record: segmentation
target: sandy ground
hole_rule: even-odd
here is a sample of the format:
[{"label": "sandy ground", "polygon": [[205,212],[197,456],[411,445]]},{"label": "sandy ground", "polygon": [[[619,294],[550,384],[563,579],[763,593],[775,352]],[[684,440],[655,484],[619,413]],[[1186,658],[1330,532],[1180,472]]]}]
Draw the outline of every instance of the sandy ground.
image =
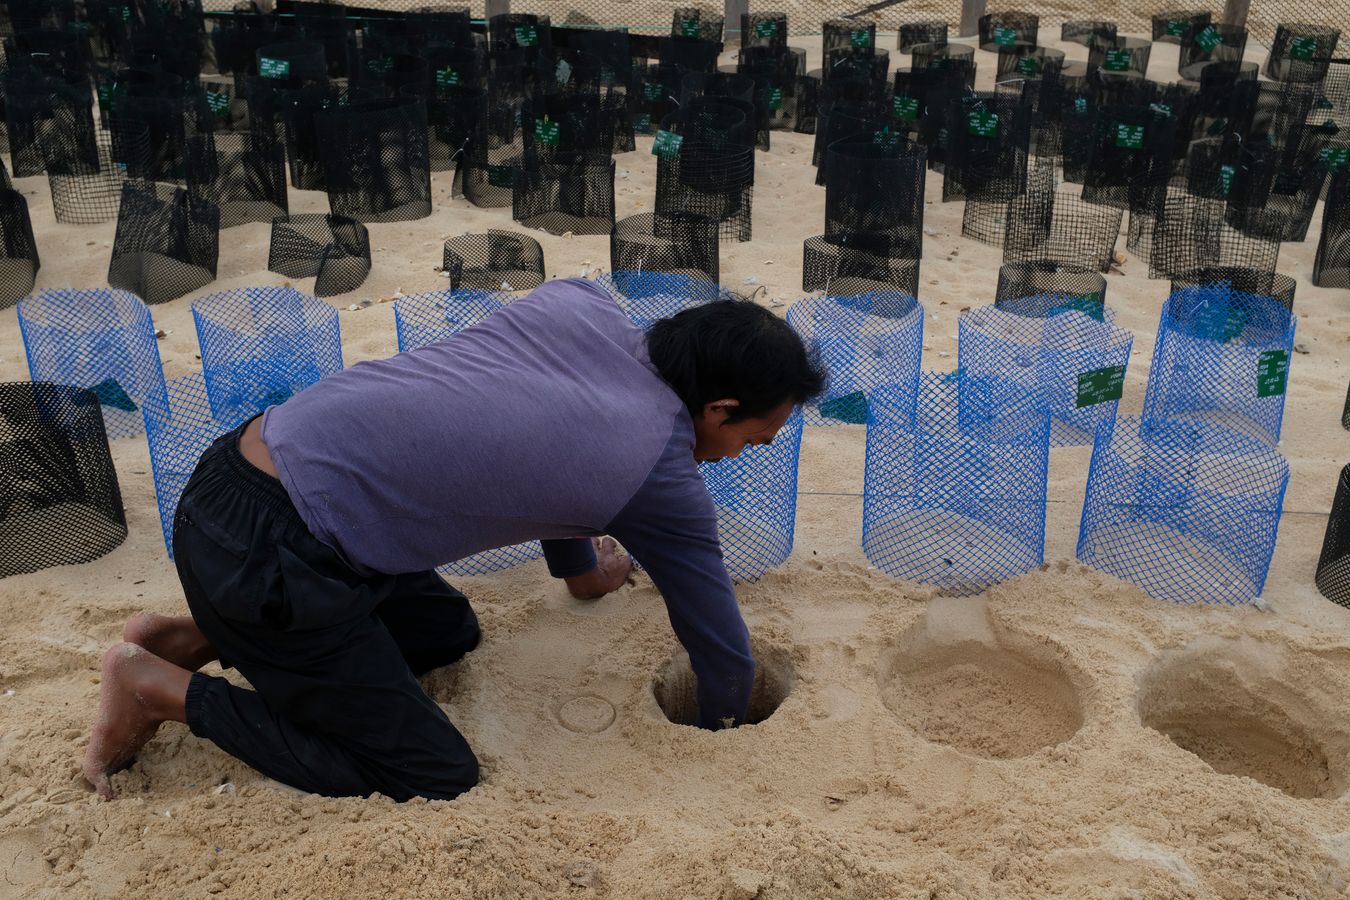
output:
[{"label": "sandy ground", "polygon": [[[454,803],[315,798],[266,780],[178,725],[165,726],[130,770],[114,778],[118,800],[98,801],[77,774],[97,696],[100,654],[133,611],[183,612],[184,601],[163,547],[143,439],[119,440],[113,448],[131,531],[125,544],[97,562],[0,580],[0,897],[516,897],[1333,898],[1350,894],[1350,613],[1318,597],[1311,578],[1347,437],[1338,423],[1350,366],[1350,296],[1308,285],[1315,243],[1284,247],[1280,268],[1298,278],[1299,341],[1309,352],[1293,359],[1283,446],[1294,471],[1264,608],[1172,607],[1073,561],[1088,450],[1053,450],[1046,567],[973,598],[945,598],[870,570],[859,548],[864,435],[861,426],[807,429],[795,550],[788,564],[739,590],[766,677],[755,703],[771,717],[757,725],[715,735],[666,721],[653,686],[678,718],[688,685],[658,594],[647,580],[591,605],[572,602],[539,562],[459,583],[479,609],[486,640],[466,661],[428,677],[426,684],[483,760],[483,784]],[[810,138],[777,133],[758,161],[753,243],[723,246],[723,279],[783,311],[799,296],[801,240],[821,230],[824,191],[811,185]],[[393,307],[385,302],[348,312],[347,305],[445,285],[436,269],[444,237],[510,223],[506,210],[477,210],[447,196],[449,176],[436,175],[436,213],[416,223],[370,226],[376,261],[368,283],[338,304],[348,363],[395,352]],[[932,177],[922,281],[928,368],[954,369],[957,310],[991,300],[999,254],[960,236],[961,205],[944,204]],[[38,286],[103,285],[113,227],[55,225],[44,180],[23,179],[44,261]],[[1123,411],[1139,409],[1165,284],[1132,259],[1108,280],[1117,322],[1136,334]],[[208,290],[282,281],[265,271],[268,227],[252,224],[223,233],[219,278]],[[170,378],[195,368],[189,297],[153,309]],[[607,265],[607,239],[540,235],[553,277]],[[650,209],[655,171],[647,139],[618,161],[620,214]],[[27,377],[13,309],[0,312],[0,379]],[[295,210],[323,210],[323,195],[292,193]],[[1176,65],[1174,48],[1154,49],[1157,77]]]}]

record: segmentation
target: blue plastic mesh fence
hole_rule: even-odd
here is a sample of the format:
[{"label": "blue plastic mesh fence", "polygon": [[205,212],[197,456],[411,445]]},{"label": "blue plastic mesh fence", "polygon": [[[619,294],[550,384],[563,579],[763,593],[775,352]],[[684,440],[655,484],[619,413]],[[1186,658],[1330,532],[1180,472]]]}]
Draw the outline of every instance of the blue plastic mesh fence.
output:
[{"label": "blue plastic mesh fence", "polygon": [[[911,295],[897,293],[893,298],[871,294],[803,299],[789,309],[786,319],[827,370],[829,378],[824,395],[802,409],[807,425],[865,424],[867,420],[867,394],[884,385],[894,393],[907,394],[911,402],[918,385],[922,353],[924,309]],[[876,308],[896,315],[872,314]]]},{"label": "blue plastic mesh fence", "polygon": [[149,308],[133,293],[117,290],[43,289],[19,303],[17,314],[32,379],[88,388],[99,397],[108,436],[115,439],[139,434],[143,429],[141,407],[154,400],[165,402],[165,381],[155,335],[155,328]]},{"label": "blue plastic mesh fence", "polygon": [[1085,311],[1067,301],[1064,311],[1045,317],[1025,317],[989,305],[970,310],[960,316],[958,341],[959,369],[965,377],[1009,380],[1040,396],[1043,409],[1051,418],[1051,443],[1055,446],[1089,445],[1100,423],[1115,417],[1127,370],[1133,335],[1103,320],[1100,305]]},{"label": "blue plastic mesh fence", "polygon": [[916,399],[883,387],[869,398],[863,517],[863,548],[872,564],[888,574],[935,586],[947,594],[968,595],[1040,565],[1043,557],[1049,446],[1049,420],[1041,411],[1040,395],[1009,382],[965,377],[959,373],[923,373]]},{"label": "blue plastic mesh fence", "polygon": [[717,509],[720,545],[727,571],[736,580],[753,580],[788,558],[792,550],[796,515],[798,466],[803,426],[802,415],[795,411],[770,444],[748,447],[736,457],[700,464],[700,470]]},{"label": "blue plastic mesh fence", "polygon": [[672,316],[681,311],[716,300],[722,293],[721,288],[700,273],[679,273],[633,270],[621,270],[599,275],[596,280],[626,312],[635,324],[644,329],[651,327],[658,320]]},{"label": "blue plastic mesh fence", "polygon": [[510,301],[510,296],[503,293],[472,288],[462,288],[452,291],[430,291],[401,296],[394,302],[398,348],[401,353],[444,339],[500,310]]},{"label": "blue plastic mesh fence", "polygon": [[1101,429],[1094,445],[1077,548],[1078,560],[1138,585],[1155,598],[1184,603],[1246,603],[1261,595],[1273,553],[1289,469],[1283,457],[1270,447],[1220,427],[1190,423],[1159,423],[1124,417]]},{"label": "blue plastic mesh fence", "polygon": [[234,419],[214,418],[208,398],[203,373],[194,373],[168,382],[166,393],[146,405],[143,411],[157,502],[165,542],[169,555],[173,556],[172,538],[173,524],[180,497],[203,452],[219,436],[242,422],[245,416],[241,415]]},{"label": "blue plastic mesh fence", "polygon": [[258,414],[343,367],[338,314],[333,306],[290,288],[273,286],[232,289],[193,300],[192,310],[199,341],[207,393],[215,416],[223,420],[236,420]]},{"label": "blue plastic mesh fence", "polygon": [[1224,284],[1210,284],[1173,291],[1163,306],[1143,409],[1144,419],[1162,421],[1186,421],[1223,427],[1271,444],[1279,443],[1288,371],[1294,341],[1295,319],[1282,303],[1269,296],[1239,292]]}]

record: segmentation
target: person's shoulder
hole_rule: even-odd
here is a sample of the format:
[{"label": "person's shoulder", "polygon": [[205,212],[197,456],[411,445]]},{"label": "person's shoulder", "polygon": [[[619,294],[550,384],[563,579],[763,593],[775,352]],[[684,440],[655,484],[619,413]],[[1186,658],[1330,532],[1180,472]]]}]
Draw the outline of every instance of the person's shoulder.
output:
[{"label": "person's shoulder", "polygon": [[618,318],[627,321],[627,316],[609,294],[593,281],[582,278],[548,280],[516,304],[526,303],[547,309],[560,316],[582,313],[587,317],[600,316],[610,318],[617,314]]}]

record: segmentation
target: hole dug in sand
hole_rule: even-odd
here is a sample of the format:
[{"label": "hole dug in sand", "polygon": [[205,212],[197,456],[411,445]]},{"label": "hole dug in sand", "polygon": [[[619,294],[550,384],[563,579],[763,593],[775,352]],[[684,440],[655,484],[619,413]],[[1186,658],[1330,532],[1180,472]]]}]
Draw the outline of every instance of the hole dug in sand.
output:
[{"label": "hole dug in sand", "polygon": [[883,704],[902,721],[925,739],[973,755],[997,759],[1020,758],[1070,739],[1083,724],[1082,705],[1065,667],[1048,650],[1014,634],[995,636],[984,619],[984,603],[964,600],[969,609],[949,619],[940,607],[930,606],[929,613],[901,639],[897,647],[882,659],[878,680]]},{"label": "hole dug in sand", "polygon": [[1297,798],[1329,798],[1341,795],[1347,782],[1345,754],[1327,751],[1346,742],[1331,730],[1337,727],[1333,709],[1315,703],[1298,678],[1282,677],[1276,651],[1251,643],[1213,639],[1164,655],[1141,677],[1138,707],[1141,723],[1166,735],[1175,745],[1199,757],[1220,774],[1249,777]]},{"label": "hole dug in sand", "polygon": [[[773,714],[792,691],[796,678],[788,648],[768,646],[752,640],[752,651],[758,664],[745,724],[752,725],[765,721]],[[652,686],[655,699],[668,720],[679,725],[697,726],[699,722],[696,688],[697,680],[692,670],[687,652],[680,649],[659,670]]]}]

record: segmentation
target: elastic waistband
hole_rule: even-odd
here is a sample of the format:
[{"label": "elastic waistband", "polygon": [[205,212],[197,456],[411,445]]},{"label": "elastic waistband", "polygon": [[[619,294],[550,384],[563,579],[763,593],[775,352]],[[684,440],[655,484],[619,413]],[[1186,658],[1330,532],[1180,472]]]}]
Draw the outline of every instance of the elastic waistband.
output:
[{"label": "elastic waistband", "polygon": [[229,479],[228,487],[249,497],[277,514],[302,524],[299,514],[281,482],[276,478],[257,468],[245,458],[239,448],[239,440],[250,422],[246,422],[218,438],[203,455],[198,474],[207,482],[222,476]]}]

